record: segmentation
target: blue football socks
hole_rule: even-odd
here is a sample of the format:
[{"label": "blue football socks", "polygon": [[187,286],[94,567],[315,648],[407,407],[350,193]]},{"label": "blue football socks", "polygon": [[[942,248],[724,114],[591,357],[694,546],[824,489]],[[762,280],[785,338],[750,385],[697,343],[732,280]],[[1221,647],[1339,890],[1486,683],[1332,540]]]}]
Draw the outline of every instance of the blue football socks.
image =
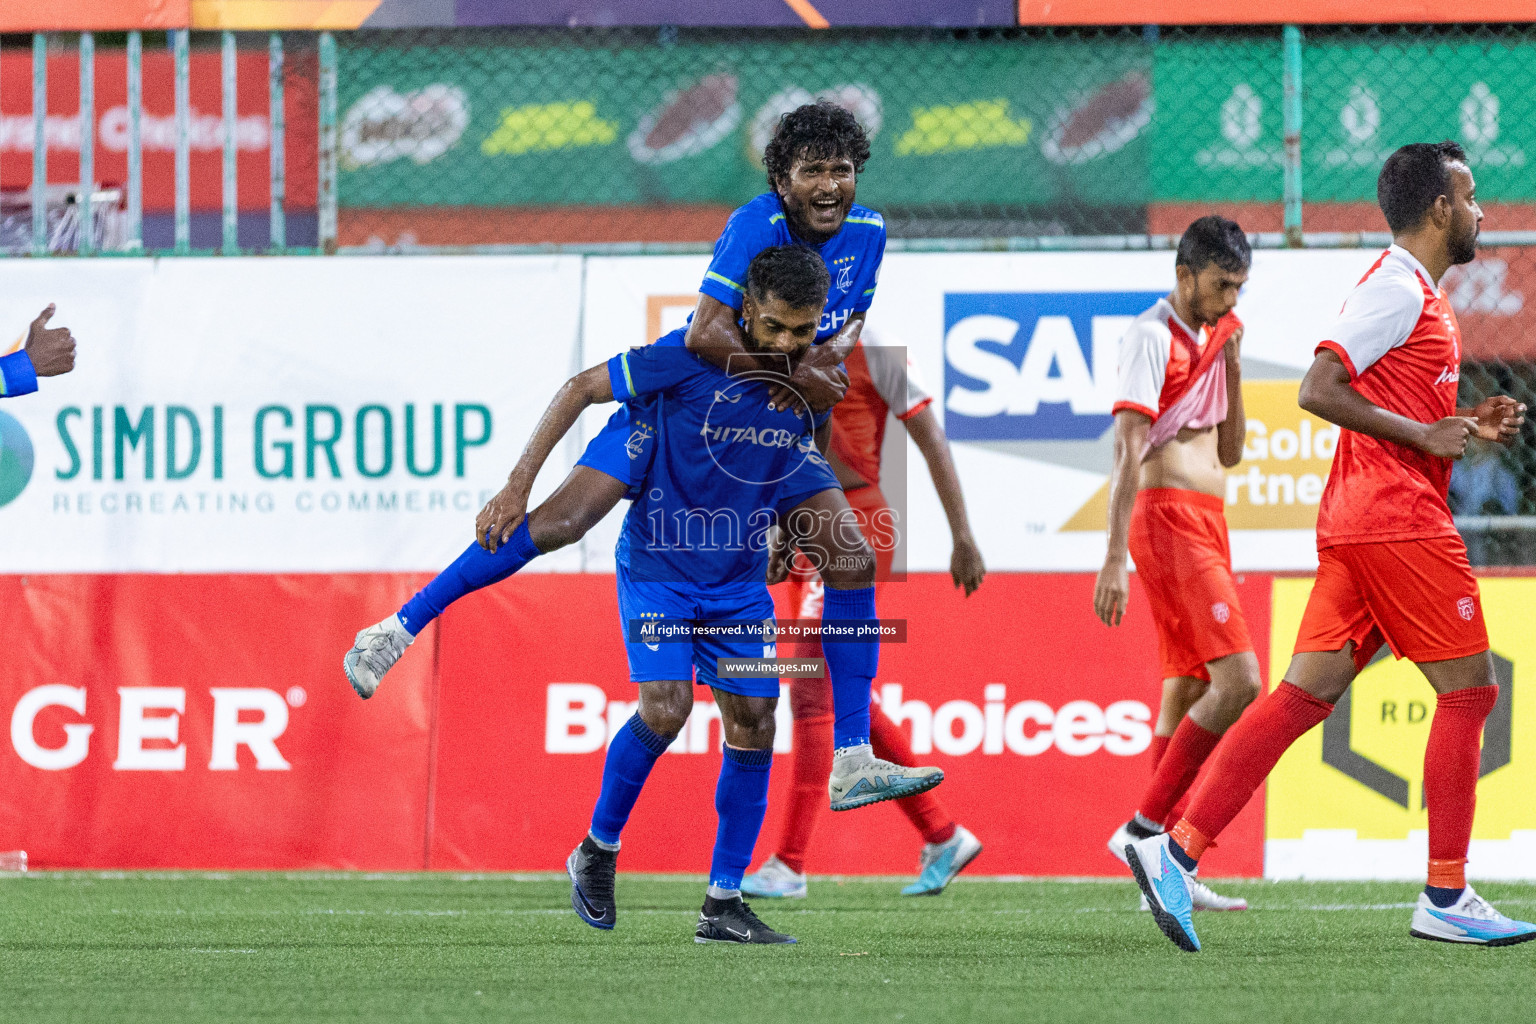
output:
[{"label": "blue football socks", "polygon": [[616,734],[606,755],[600,792],[593,814],[590,831],[593,837],[603,843],[615,846],[654,764],[672,740],[653,731],[636,712]]},{"label": "blue football socks", "polygon": [[[834,747],[839,749],[868,743],[870,731],[870,693],[878,665],[879,647],[877,635],[850,639],[829,638],[823,635],[822,646],[832,687],[834,710]],[[825,587],[823,597],[823,623],[833,620],[877,623],[874,596],[874,586],[853,590],[842,590]]]},{"label": "blue football socks", "polygon": [[715,796],[718,825],[710,872],[709,893],[717,898],[729,898],[737,893],[750,860],[766,814],[772,751],[737,749],[726,744]]},{"label": "blue football socks", "polygon": [[1446,909],[1454,905],[1461,897],[1465,890],[1461,888],[1451,888],[1430,886],[1426,885],[1424,890],[1429,899],[1434,906],[1441,909]]},{"label": "blue football socks", "polygon": [[476,543],[472,543],[455,561],[430,582],[400,609],[399,617],[406,630],[417,636],[425,626],[444,612],[451,603],[474,591],[499,582],[520,570],[540,554],[529,533],[526,515],[508,541],[493,554]]}]

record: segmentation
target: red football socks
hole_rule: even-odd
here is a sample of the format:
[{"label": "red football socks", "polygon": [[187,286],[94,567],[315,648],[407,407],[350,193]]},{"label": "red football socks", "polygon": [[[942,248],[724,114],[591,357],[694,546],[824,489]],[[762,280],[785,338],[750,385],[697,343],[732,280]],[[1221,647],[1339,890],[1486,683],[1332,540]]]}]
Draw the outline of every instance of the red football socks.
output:
[{"label": "red football socks", "polygon": [[1497,700],[1498,685],[1485,685],[1439,694],[1426,750],[1424,769],[1424,794],[1428,811],[1429,886],[1458,890],[1465,886],[1464,867],[1472,830],[1480,765],[1481,739],[1484,722]]},{"label": "red football socks", "polygon": [[1285,681],[1272,692],[1254,703],[1227,732],[1215,752],[1208,775],[1195,794],[1186,817],[1176,826],[1172,837],[1194,858],[1199,856],[1178,838],[1185,825],[1201,838],[1200,847],[1217,837],[1242,809],[1285,752],[1299,737],[1320,723],[1332,712],[1334,706]]},{"label": "red football socks", "polygon": [[[946,843],[955,834],[956,826],[942,802],[930,790],[895,802],[928,844]],[[898,725],[878,708],[873,708],[871,715],[871,743],[876,756],[900,765],[915,766],[917,762],[903,731]]]},{"label": "red football socks", "polygon": [[820,811],[827,803],[827,781],[831,772],[833,756],[833,714],[794,720],[794,747],[790,790],[783,814],[781,834],[776,853],[780,860],[797,873],[803,873],[805,856]]},{"label": "red football socks", "polygon": [[1152,760],[1152,767],[1155,774],[1160,765],[1172,738],[1153,734],[1150,749]]},{"label": "red football socks", "polygon": [[1180,722],[1143,796],[1138,809],[1140,814],[1149,821],[1162,822],[1167,818],[1175,803],[1183,796],[1195,779],[1201,767],[1219,742],[1220,735],[1206,730],[1186,715]]}]

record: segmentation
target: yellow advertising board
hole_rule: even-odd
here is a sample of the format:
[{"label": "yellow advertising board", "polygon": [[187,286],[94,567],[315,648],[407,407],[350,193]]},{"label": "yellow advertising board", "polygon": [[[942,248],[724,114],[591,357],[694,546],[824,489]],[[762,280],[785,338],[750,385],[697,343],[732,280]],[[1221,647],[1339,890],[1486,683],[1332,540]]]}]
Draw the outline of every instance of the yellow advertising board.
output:
[{"label": "yellow advertising board", "polygon": [[[1427,851],[1427,816],[1423,795],[1423,759],[1435,706],[1435,694],[1415,665],[1386,654],[1367,667],[1324,724],[1305,735],[1284,755],[1268,781],[1266,801],[1266,877],[1421,878]],[[1536,878],[1536,704],[1536,632],[1529,626],[1536,617],[1536,578],[1500,578],[1479,580],[1501,694],[1485,726],[1476,818],[1468,871],[1475,877]],[[1272,607],[1271,681],[1276,684],[1284,677],[1312,579],[1276,579]]]}]

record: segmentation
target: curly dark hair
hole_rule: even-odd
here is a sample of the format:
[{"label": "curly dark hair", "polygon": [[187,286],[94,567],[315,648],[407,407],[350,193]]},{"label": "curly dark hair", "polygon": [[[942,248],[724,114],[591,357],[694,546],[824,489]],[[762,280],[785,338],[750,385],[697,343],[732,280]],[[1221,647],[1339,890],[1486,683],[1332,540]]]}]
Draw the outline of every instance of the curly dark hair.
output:
[{"label": "curly dark hair", "polygon": [[821,257],[809,248],[797,244],[765,248],[749,264],[747,276],[747,292],[758,302],[772,294],[795,309],[820,309],[825,304],[830,285],[830,275]]},{"label": "curly dark hair", "polygon": [[801,106],[782,116],[765,150],[764,159],[769,186],[776,189],[778,181],[787,177],[795,161],[800,158],[829,159],[843,157],[852,161],[856,173],[861,173],[870,155],[869,139],[852,112],[825,100]]}]

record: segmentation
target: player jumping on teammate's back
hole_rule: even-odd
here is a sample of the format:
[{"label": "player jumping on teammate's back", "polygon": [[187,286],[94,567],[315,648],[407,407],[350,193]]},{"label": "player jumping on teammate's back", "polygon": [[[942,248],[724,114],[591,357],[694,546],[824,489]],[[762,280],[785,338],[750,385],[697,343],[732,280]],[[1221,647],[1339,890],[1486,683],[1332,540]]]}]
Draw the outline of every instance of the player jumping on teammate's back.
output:
[{"label": "player jumping on teammate's back", "polygon": [[1536,925],[1507,918],[1477,895],[1464,876],[1474,814],[1483,724],[1498,694],[1478,585],[1446,501],[1452,462],[1464,455],[1469,439],[1509,443],[1518,436],[1526,407],[1505,396],[1488,397],[1474,408],[1456,407],[1461,353],[1456,317],[1440,282],[1449,267],[1474,260],[1481,213],[1464,151],[1455,142],[1404,145],[1387,159],[1378,179],[1378,200],[1395,239],[1352,292],[1300,385],[1301,408],[1343,428],[1318,513],[1319,567],[1285,680],[1255,706],[1218,745],[1208,775],[1172,832],[1129,843],[1127,857],[1163,933],[1186,951],[1201,948],[1188,911],[1188,880],[1200,857],[1296,740],[1321,722],[1382,645],[1417,664],[1438,695],[1424,762],[1424,794],[1428,812],[1428,880],[1411,918],[1412,937],[1495,947],[1536,939]]},{"label": "player jumping on teammate's back", "polygon": [[[771,389],[775,405],[782,410],[793,393],[822,413],[842,397],[847,378],[838,367],[852,347],[873,296],[885,242],[884,224],[877,213],[853,204],[857,176],[869,155],[868,140],[849,112],[826,104],[810,104],[784,115],[765,153],[772,190],[735,210],[717,243],[688,332],[689,348],[720,367],[739,371],[765,368],[758,355],[743,348],[739,314],[747,265],[764,248],[794,243],[815,247],[834,277],[817,329],[818,344],[798,363],[788,383]],[[563,483],[522,522],[534,481],[515,471],[477,519],[476,538],[455,561],[393,615],[359,632],[344,659],[345,674],[360,697],[370,698],[386,674],[426,625],[464,595],[507,579],[533,559],[579,540],[624,498],[633,499],[652,456],[656,426],[645,401],[625,402],[585,451]],[[511,524],[505,535],[487,532],[492,515]],[[838,537],[826,538],[838,555]]]},{"label": "player jumping on teammate's back", "polygon": [[[1127,552],[1132,556],[1145,589],[1159,642],[1163,695],[1154,743],[1154,773],[1134,816],[1109,839],[1109,850],[1124,863],[1128,842],[1160,833],[1220,738],[1260,692],[1260,674],[1233,577],[1224,508],[1227,469],[1240,462],[1246,429],[1241,390],[1240,347],[1243,326],[1232,311],[1250,270],[1251,252],[1241,228],[1231,220],[1209,215],[1193,222],[1182,236],[1175,261],[1177,284],[1170,294],[1138,317],[1121,341],[1114,423],[1114,468],[1110,483],[1108,550],[1094,590],[1095,612],[1108,625],[1117,626],[1128,602]],[[1247,902],[1221,896],[1195,881],[1191,892],[1195,910],[1242,910]]]},{"label": "player jumping on teammate's back", "polygon": [[[847,395],[833,410],[832,437],[828,460],[858,518],[859,528],[876,552],[876,582],[890,579],[896,544],[895,517],[880,488],[880,457],[888,414],[903,424],[924,456],[949,523],[953,541],[951,572],[955,584],[969,596],[981,583],[986,570],[971,533],[965,503],[943,429],[915,367],[900,346],[885,347],[866,331],[846,361],[850,381]],[[831,692],[825,677],[789,679],[795,735],[791,784],[775,852],[743,884],[744,893],[765,897],[804,897],[808,891],[804,862],[822,802],[819,786],[830,770],[833,749]],[[983,850],[971,831],[958,824],[935,792],[904,797],[895,803],[924,838],[919,879],[901,891],[906,895],[937,894]],[[788,573],[794,619],[816,619],[822,615],[824,584],[802,554]],[[903,730],[885,714],[871,710],[871,744],[877,756],[901,765],[916,762]],[[791,655],[797,660],[820,658],[823,646],[814,639],[797,641]],[[783,579],[790,567],[782,557],[770,562],[769,583]]]}]

